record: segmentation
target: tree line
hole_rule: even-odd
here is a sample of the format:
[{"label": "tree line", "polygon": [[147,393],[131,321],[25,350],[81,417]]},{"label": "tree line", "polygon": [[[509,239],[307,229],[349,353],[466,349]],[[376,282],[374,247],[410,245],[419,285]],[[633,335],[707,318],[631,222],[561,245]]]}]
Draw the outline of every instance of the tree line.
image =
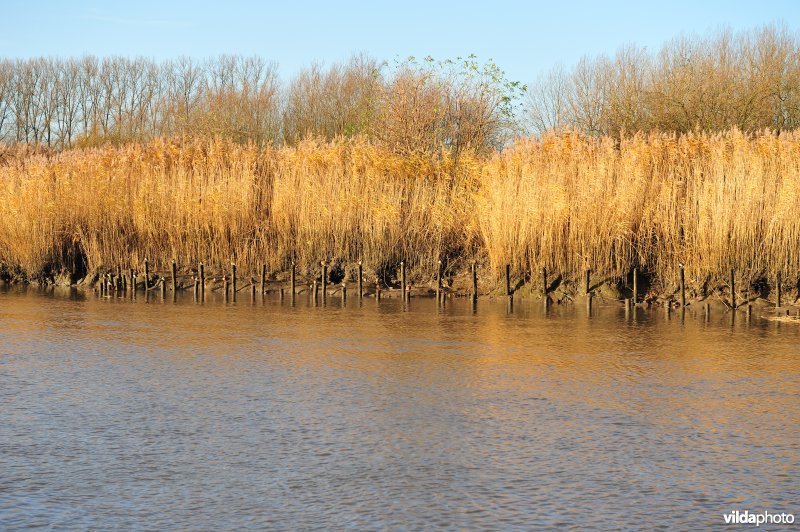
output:
[{"label": "tree line", "polygon": [[219,136],[241,142],[292,144],[310,134],[328,139],[364,133],[401,151],[436,150],[443,147],[487,149],[501,145],[514,133],[513,107],[524,87],[508,80],[494,62],[479,63],[474,56],[443,61],[409,58],[391,65],[360,54],[325,68],[317,63],[299,73],[287,83],[281,83],[276,65],[262,58],[225,55],[202,61],[186,58],[160,62],[142,58],[108,57],[0,59],[0,142],[33,144],[58,149],[107,143],[116,144],[172,135]]},{"label": "tree line", "polygon": [[586,57],[571,68],[555,67],[530,87],[509,79],[493,61],[481,63],[473,56],[442,61],[410,58],[389,64],[362,54],[328,66],[313,64],[284,83],[275,64],[263,58],[225,55],[205,60],[182,58],[160,62],[144,58],[107,57],[0,59],[0,144],[23,143],[55,149],[139,141],[166,136],[215,136],[259,144],[292,145],[308,135],[330,139],[361,134],[400,153],[468,148],[483,151],[501,148],[517,135],[577,130],[589,135],[618,137],[640,131],[720,131],[736,127],[743,131],[795,129],[800,125],[800,40],[796,34],[777,24],[737,33],[725,30],[707,36],[675,38],[654,53],[636,46],[624,46],[613,56]]},{"label": "tree line", "polygon": [[800,123],[800,41],[797,34],[780,25],[770,25],[739,33],[724,29],[705,36],[675,38],[655,53],[634,45],[622,47],[614,56],[585,57],[572,68],[556,67],[531,85],[527,99],[527,119],[531,132],[577,130],[592,135],[618,136],[628,133],[659,130],[681,133],[691,131],[717,131],[735,128],[748,132],[767,129],[777,131],[797,128]]}]

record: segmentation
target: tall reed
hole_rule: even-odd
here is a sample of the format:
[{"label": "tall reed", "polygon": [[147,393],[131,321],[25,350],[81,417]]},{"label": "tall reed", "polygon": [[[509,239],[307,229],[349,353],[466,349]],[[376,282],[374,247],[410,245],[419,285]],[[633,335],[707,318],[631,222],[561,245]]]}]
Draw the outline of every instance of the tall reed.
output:
[{"label": "tall reed", "polygon": [[430,275],[439,259],[453,272],[475,259],[486,263],[497,277],[508,262],[518,274],[546,269],[575,280],[587,266],[603,278],[620,279],[636,266],[669,287],[674,283],[678,262],[686,264],[688,280],[697,284],[735,268],[741,281],[749,282],[782,269],[787,279],[800,272],[800,136],[796,133],[747,135],[732,131],[720,134],[640,134],[618,140],[569,134],[519,140],[503,151],[481,156],[472,153],[398,154],[361,138],[328,142],[307,139],[293,147],[259,147],[220,140],[156,140],[146,144],[71,150],[55,154],[30,151],[4,151],[0,157],[0,260],[35,277],[75,268],[74,261],[85,260],[89,268],[140,266],[146,256],[156,268],[174,258],[185,266],[204,261],[212,268],[225,268],[233,258],[245,273],[265,261],[273,271],[283,269],[293,260],[309,271],[324,259],[350,264],[362,259],[375,272],[390,271],[404,259],[419,278]]},{"label": "tall reed", "polygon": [[744,280],[751,281],[779,270],[800,272],[800,136],[795,133],[748,135],[732,131],[721,134],[640,134],[617,141],[611,138],[589,138],[573,134],[545,136],[541,141],[521,140],[508,150],[494,155],[483,167],[482,194],[476,205],[486,253],[495,269],[508,260],[518,269],[537,270],[543,267],[574,277],[588,266],[604,277],[621,278],[634,266],[650,272],[668,285],[674,283],[678,263],[686,263],[687,273],[697,284],[734,268]]},{"label": "tall reed", "polygon": [[121,265],[139,267],[147,256],[156,269],[175,257],[182,264],[196,265],[200,260],[219,270],[235,259],[243,272],[265,262],[274,270],[285,268],[292,259],[309,270],[324,259],[351,262],[359,260],[378,272],[402,260],[424,268],[470,243],[462,237],[470,221],[468,204],[477,185],[474,173],[462,170],[478,164],[469,154],[461,153],[458,165],[446,150],[438,156],[400,156],[358,138],[327,143],[310,140],[279,149],[242,146],[228,141],[158,140],[142,145],[73,150],[51,155],[9,156],[0,167],[0,259],[33,275],[74,267],[75,258],[85,255],[89,269]]}]

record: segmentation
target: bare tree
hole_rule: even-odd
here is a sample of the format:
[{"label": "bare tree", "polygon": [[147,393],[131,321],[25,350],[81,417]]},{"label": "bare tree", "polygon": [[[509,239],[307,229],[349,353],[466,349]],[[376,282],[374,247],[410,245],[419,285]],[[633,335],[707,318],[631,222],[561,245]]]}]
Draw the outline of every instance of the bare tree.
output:
[{"label": "bare tree", "polygon": [[[753,31],[736,33],[725,30],[703,37],[680,37],[665,44],[657,54],[649,54],[643,49],[632,46],[622,47],[614,57],[584,58],[566,74],[557,70],[535,83],[527,109],[527,117],[534,132],[552,129],[577,129],[593,135],[605,134],[619,136],[626,132],[645,131],[654,129],[681,132],[696,130],[715,131],[735,127],[749,132],[765,128],[782,129],[797,127],[798,119],[800,56],[800,39],[784,27],[771,25]],[[565,101],[568,110],[560,113]]]},{"label": "bare tree", "polygon": [[381,90],[382,79],[379,64],[373,59],[363,55],[355,55],[346,63],[337,63],[325,70],[321,64],[313,64],[293,78],[285,91],[282,121],[283,137],[286,142],[293,143],[307,135],[319,135],[329,139],[338,136],[348,136],[368,131],[373,125],[376,116],[378,100]]},{"label": "bare tree", "polygon": [[569,127],[574,121],[570,113],[569,93],[570,87],[569,77],[563,66],[556,66],[545,75],[541,76],[529,89],[525,107],[528,121],[528,128],[530,132],[539,135],[547,131],[560,132]]},{"label": "bare tree", "polygon": [[7,60],[0,60],[0,141],[7,142],[14,139],[9,137],[10,133],[8,130],[13,118],[13,110],[12,95],[14,88],[14,76],[15,68],[11,61]]}]

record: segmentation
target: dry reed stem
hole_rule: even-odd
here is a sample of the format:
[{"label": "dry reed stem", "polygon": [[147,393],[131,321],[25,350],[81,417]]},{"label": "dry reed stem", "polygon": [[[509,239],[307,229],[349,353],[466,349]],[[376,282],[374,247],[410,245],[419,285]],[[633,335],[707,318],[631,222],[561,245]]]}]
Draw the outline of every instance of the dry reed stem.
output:
[{"label": "dry reed stem", "polygon": [[287,268],[292,259],[309,271],[323,259],[348,264],[363,259],[368,269],[389,271],[403,259],[415,277],[430,275],[440,258],[451,271],[465,269],[474,258],[487,263],[497,277],[508,262],[516,273],[547,270],[576,280],[587,266],[597,278],[623,278],[633,266],[653,273],[668,286],[677,283],[677,263],[685,263],[688,285],[701,283],[708,274],[723,279],[731,267],[745,284],[780,270],[800,272],[800,139],[796,133],[747,135],[734,131],[713,135],[640,134],[617,141],[571,134],[519,140],[504,151],[482,157],[462,152],[456,161],[446,149],[436,156],[398,155],[363,138],[328,142],[307,140],[294,147],[258,147],[219,140],[156,140],[146,144],[71,150],[57,154],[5,149],[0,158],[0,260],[33,276],[69,269],[84,254],[89,269],[119,265],[140,269],[146,255],[155,269],[166,268],[173,257],[186,267],[204,261],[209,268],[223,270],[234,256],[243,274],[252,274],[263,261],[273,271]]}]

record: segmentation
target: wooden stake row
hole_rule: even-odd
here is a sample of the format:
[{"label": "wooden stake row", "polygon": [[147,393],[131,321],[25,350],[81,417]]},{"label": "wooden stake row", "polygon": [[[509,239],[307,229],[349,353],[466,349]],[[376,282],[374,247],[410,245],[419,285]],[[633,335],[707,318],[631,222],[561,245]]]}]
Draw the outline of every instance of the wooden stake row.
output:
[{"label": "wooden stake row", "polygon": [[[128,274],[124,276],[121,267],[117,266],[116,271],[102,275],[98,284],[99,293],[106,295],[112,291],[127,292],[130,285],[132,292],[137,289],[138,272],[133,269],[128,270]],[[146,292],[160,287],[162,294],[166,292],[166,278],[158,277],[152,283],[149,260],[144,258],[144,277],[141,284]],[[233,261],[230,268],[230,277],[223,276],[223,283],[226,299],[230,291],[234,300],[239,289],[238,284],[237,266]],[[204,298],[206,283],[204,262],[198,265],[198,275],[193,277],[193,290],[199,297]],[[401,297],[405,300],[409,298],[411,287],[407,279],[407,270],[405,261],[400,261],[400,283]],[[686,306],[685,268],[683,264],[678,265],[679,302],[681,308]],[[445,295],[443,280],[444,276],[441,259],[437,264],[435,279],[437,300],[443,299]],[[626,303],[634,306],[639,303],[639,295],[638,268],[634,267],[632,271],[632,299]],[[734,311],[738,306],[735,281],[735,269],[731,269],[729,273],[730,306]],[[321,261],[321,272],[322,298],[325,303],[328,293],[328,265],[326,261]],[[478,296],[477,263],[471,262],[471,297],[474,301]],[[507,297],[513,298],[514,292],[511,281],[511,264],[505,264],[505,292]],[[778,271],[776,275],[776,307],[782,307],[782,272]],[[174,294],[178,289],[176,260],[171,260],[171,288]],[[292,261],[290,273],[290,291],[293,298],[296,292],[296,263]],[[591,277],[591,269],[587,268],[585,272],[584,291],[588,298],[592,296]],[[262,263],[260,285],[262,295],[267,292],[267,265]],[[363,263],[358,261],[358,297],[363,298]],[[549,289],[547,269],[542,267],[542,293],[547,301]],[[318,293],[318,287],[316,279],[311,288],[315,301]],[[376,298],[380,298],[381,290],[379,279],[376,279]],[[251,294],[256,295],[256,280],[251,278]],[[346,291],[346,285],[342,283],[343,298]]]}]

